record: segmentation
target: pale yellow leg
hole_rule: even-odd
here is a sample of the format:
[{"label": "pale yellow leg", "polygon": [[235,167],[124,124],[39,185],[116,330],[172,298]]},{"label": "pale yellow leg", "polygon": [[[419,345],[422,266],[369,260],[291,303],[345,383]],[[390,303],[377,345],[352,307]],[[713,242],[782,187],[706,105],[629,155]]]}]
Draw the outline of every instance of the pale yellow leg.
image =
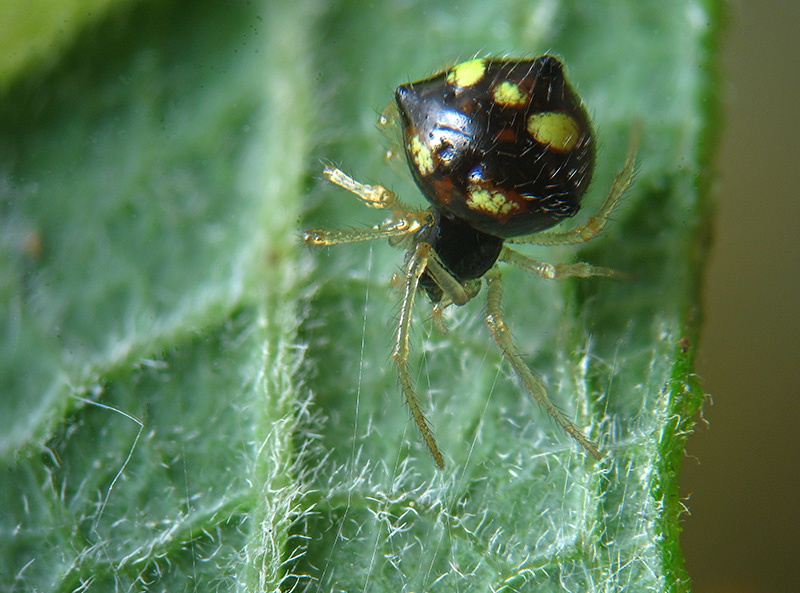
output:
[{"label": "pale yellow leg", "polygon": [[307,245],[320,246],[329,246],[339,244],[359,242],[406,235],[414,231],[412,222],[404,218],[399,220],[391,220],[384,224],[375,228],[344,230],[311,230],[303,232],[302,239]]},{"label": "pale yellow leg", "polygon": [[392,356],[397,366],[400,385],[413,418],[418,426],[425,442],[440,469],[444,469],[444,460],[437,446],[435,439],[420,407],[408,369],[409,340],[411,319],[415,297],[418,290],[419,280],[425,270],[431,251],[430,243],[418,243],[408,262],[398,325]]},{"label": "pale yellow leg", "polygon": [[609,268],[594,266],[584,262],[577,262],[573,264],[558,264],[554,265],[538,261],[504,246],[498,259],[509,264],[547,279],[559,279],[569,277],[601,277],[624,278],[624,274]]},{"label": "pale yellow leg", "polygon": [[441,300],[433,304],[432,313],[432,320],[435,328],[442,334],[447,334],[447,328],[444,319],[444,312],[446,308],[454,304],[462,307],[479,293],[482,282],[478,279],[469,280],[461,283],[449,272],[445,269],[436,256],[434,251],[428,259],[426,272],[433,278],[438,287],[442,289],[443,293]]},{"label": "pale yellow leg", "polygon": [[331,182],[351,192],[364,201],[367,206],[389,210],[398,217],[405,217],[413,213],[413,209],[405,204],[392,192],[378,185],[374,186],[358,182],[337,168],[326,165],[322,174]]},{"label": "pale yellow leg", "polygon": [[432,308],[432,314],[431,316],[434,327],[442,336],[448,332],[448,328],[444,319],[444,312],[447,306],[440,302],[434,304]]},{"label": "pale yellow leg", "polygon": [[465,285],[463,285],[442,265],[435,252],[432,252],[427,263],[427,272],[433,279],[438,286],[443,290],[445,297],[445,307],[450,302],[462,307],[474,296]]},{"label": "pale yellow leg", "polygon": [[509,330],[502,317],[502,274],[496,265],[485,276],[487,283],[487,313],[486,320],[493,335],[504,356],[521,379],[526,390],[537,403],[542,406],[553,419],[590,454],[596,459],[600,459],[601,455],[598,449],[566,415],[554,405],[547,395],[543,382],[529,369],[517,352],[512,342]]},{"label": "pale yellow leg", "polygon": [[387,238],[391,239],[404,236],[414,232],[426,221],[427,211],[414,211],[406,205],[392,192],[380,186],[374,186],[360,183],[334,167],[326,166],[322,174],[331,182],[356,195],[369,207],[386,209],[392,212],[392,217],[379,226],[373,228],[348,230],[312,230],[303,232],[302,239],[307,245],[326,246]]},{"label": "pale yellow leg", "polygon": [[638,127],[633,130],[625,163],[621,171],[616,175],[611,188],[599,211],[583,225],[564,231],[546,231],[508,240],[512,243],[525,243],[543,245],[579,244],[589,241],[599,234],[606,226],[614,209],[631,183],[635,167],[635,161],[639,138],[639,131]]}]

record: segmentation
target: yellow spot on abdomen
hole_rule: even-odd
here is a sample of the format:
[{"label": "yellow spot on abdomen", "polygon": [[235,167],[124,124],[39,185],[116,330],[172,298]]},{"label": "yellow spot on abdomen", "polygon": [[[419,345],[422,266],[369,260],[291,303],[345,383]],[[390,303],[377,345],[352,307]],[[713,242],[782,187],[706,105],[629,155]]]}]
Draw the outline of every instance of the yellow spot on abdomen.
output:
[{"label": "yellow spot on abdomen", "polygon": [[477,83],[484,77],[486,69],[486,59],[474,59],[456,65],[451,69],[447,75],[446,80],[449,84],[459,88],[469,87]]},{"label": "yellow spot on abdomen", "polygon": [[557,112],[544,112],[531,115],[527,122],[527,129],[530,135],[538,142],[557,152],[566,153],[574,149],[580,138],[580,130],[579,125],[574,118],[566,114]]},{"label": "yellow spot on abdomen", "polygon": [[522,91],[518,85],[508,81],[504,81],[493,89],[492,94],[494,101],[501,106],[514,107],[524,107],[528,101],[528,95]]},{"label": "yellow spot on abdomen", "polygon": [[420,140],[417,136],[414,136],[409,143],[409,152],[415,164],[422,175],[425,176],[429,175],[433,172],[434,168],[433,156],[429,148],[424,144]]},{"label": "yellow spot on abdomen", "polygon": [[466,204],[472,210],[481,211],[493,215],[507,214],[520,207],[516,202],[508,200],[502,192],[497,190],[491,191],[477,186],[473,186],[468,189]]}]

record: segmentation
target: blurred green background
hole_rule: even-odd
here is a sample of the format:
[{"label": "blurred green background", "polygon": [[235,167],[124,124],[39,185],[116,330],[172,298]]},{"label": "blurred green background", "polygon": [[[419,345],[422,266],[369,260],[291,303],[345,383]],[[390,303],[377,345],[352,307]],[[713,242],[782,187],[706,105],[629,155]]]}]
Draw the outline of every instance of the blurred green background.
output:
[{"label": "blurred green background", "polygon": [[730,2],[727,31],[722,40],[722,102],[724,122],[719,149],[716,226],[710,260],[705,276],[705,318],[697,368],[704,388],[714,402],[707,402],[703,413],[710,426],[699,424],[689,442],[680,483],[691,515],[685,518],[681,541],[696,593],[800,591],[800,570],[797,533],[800,528],[800,439],[797,428],[800,406],[797,375],[800,365],[800,266],[798,230],[800,223],[800,167],[797,160],[800,153],[800,78],[796,64],[800,55],[800,4],[790,0]]}]

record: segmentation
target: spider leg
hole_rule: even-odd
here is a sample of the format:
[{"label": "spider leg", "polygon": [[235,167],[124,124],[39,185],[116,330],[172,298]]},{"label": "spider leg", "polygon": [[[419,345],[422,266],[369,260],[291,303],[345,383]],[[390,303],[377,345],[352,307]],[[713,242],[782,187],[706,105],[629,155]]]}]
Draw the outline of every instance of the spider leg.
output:
[{"label": "spider leg", "polygon": [[540,245],[580,244],[591,240],[603,230],[608,222],[614,209],[631,183],[635,167],[635,161],[639,138],[639,130],[637,126],[632,132],[627,155],[623,167],[616,175],[608,194],[598,212],[583,225],[564,231],[543,231],[528,236],[509,239],[510,243],[526,243]]},{"label": "spider leg", "polygon": [[511,365],[524,384],[525,388],[535,401],[544,408],[553,419],[590,454],[596,459],[600,459],[601,455],[598,449],[566,415],[554,405],[547,395],[543,382],[528,367],[517,352],[511,338],[509,329],[503,320],[502,311],[502,275],[500,269],[495,265],[485,276],[487,283],[487,311],[486,320],[493,335],[505,358]]},{"label": "spider leg", "polygon": [[311,230],[303,232],[302,239],[307,245],[324,246],[347,243],[353,243],[386,238],[392,238],[406,235],[416,230],[415,221],[405,218],[400,219],[392,219],[377,227],[363,229],[341,230]]},{"label": "spider leg", "polygon": [[378,185],[371,185],[360,183],[337,168],[326,165],[322,174],[332,183],[358,196],[367,206],[389,210],[398,218],[408,217],[415,211],[410,207],[402,202],[394,193]]},{"label": "spider leg", "polygon": [[394,193],[380,186],[367,185],[356,181],[337,168],[326,166],[323,173],[328,180],[358,196],[367,206],[390,210],[393,214],[387,221],[373,228],[345,230],[312,230],[303,232],[302,239],[307,245],[324,246],[347,243],[353,243],[386,238],[393,239],[406,236],[416,231],[426,222],[429,215],[427,211],[414,211],[397,198]]},{"label": "spider leg", "polygon": [[435,439],[420,407],[408,369],[409,339],[411,319],[415,296],[418,290],[419,281],[426,268],[432,249],[429,243],[418,243],[407,264],[400,314],[392,355],[397,367],[401,388],[414,420],[418,426],[424,440],[439,468],[444,470],[444,460],[437,446]]},{"label": "spider leg", "polygon": [[444,318],[444,312],[449,306],[454,304],[460,306],[464,305],[480,292],[481,284],[479,279],[468,280],[461,284],[442,264],[435,252],[432,252],[427,264],[427,272],[443,292],[442,299],[432,305],[432,320],[435,328],[443,335],[448,331]]},{"label": "spider leg", "polygon": [[477,283],[477,287],[460,283],[444,266],[439,259],[438,255],[432,251],[428,258],[427,265],[427,272],[444,292],[445,298],[442,306],[443,308],[452,303],[459,306],[463,306],[476,295],[480,288],[480,283]]},{"label": "spider leg", "polygon": [[446,308],[450,303],[443,304],[441,302],[433,304],[431,317],[434,327],[440,334],[444,335],[448,333],[448,328],[444,318],[444,312]]},{"label": "spider leg", "polygon": [[579,262],[572,264],[559,264],[553,265],[548,263],[540,262],[504,246],[498,259],[546,279],[559,279],[569,277],[604,277],[623,278],[627,275],[609,268],[593,266],[584,262]]}]

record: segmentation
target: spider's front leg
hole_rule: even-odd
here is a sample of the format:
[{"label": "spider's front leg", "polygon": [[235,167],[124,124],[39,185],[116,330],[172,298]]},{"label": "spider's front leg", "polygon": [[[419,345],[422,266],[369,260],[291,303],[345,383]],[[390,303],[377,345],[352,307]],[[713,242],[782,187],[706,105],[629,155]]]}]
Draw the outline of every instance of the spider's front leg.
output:
[{"label": "spider's front leg", "polygon": [[417,244],[407,264],[399,319],[392,356],[397,366],[401,388],[414,420],[418,426],[424,440],[439,468],[444,470],[444,461],[436,443],[435,438],[420,407],[408,369],[409,340],[411,319],[415,297],[418,290],[420,278],[425,271],[431,256],[432,249],[430,244],[422,242]]},{"label": "spider's front leg", "polygon": [[388,209],[399,218],[408,217],[414,210],[404,203],[392,192],[378,185],[372,185],[364,184],[355,180],[337,168],[326,165],[322,174],[332,183],[347,190],[356,195],[369,207]]},{"label": "spider's front leg", "polygon": [[302,236],[304,242],[308,245],[325,246],[405,236],[418,230],[425,220],[426,212],[416,212],[404,203],[392,192],[380,186],[360,183],[337,168],[326,166],[322,174],[332,183],[349,191],[357,196],[369,207],[389,210],[393,215],[382,224],[373,228],[346,230],[315,230],[305,231]]},{"label": "spider's front leg", "polygon": [[598,449],[566,415],[554,405],[547,395],[543,382],[527,366],[517,352],[511,339],[509,330],[503,319],[502,312],[502,276],[499,268],[495,265],[485,276],[487,283],[487,313],[486,320],[493,335],[505,358],[511,365],[522,381],[525,388],[535,401],[541,405],[553,419],[589,453],[596,459],[600,459],[601,455]]}]

